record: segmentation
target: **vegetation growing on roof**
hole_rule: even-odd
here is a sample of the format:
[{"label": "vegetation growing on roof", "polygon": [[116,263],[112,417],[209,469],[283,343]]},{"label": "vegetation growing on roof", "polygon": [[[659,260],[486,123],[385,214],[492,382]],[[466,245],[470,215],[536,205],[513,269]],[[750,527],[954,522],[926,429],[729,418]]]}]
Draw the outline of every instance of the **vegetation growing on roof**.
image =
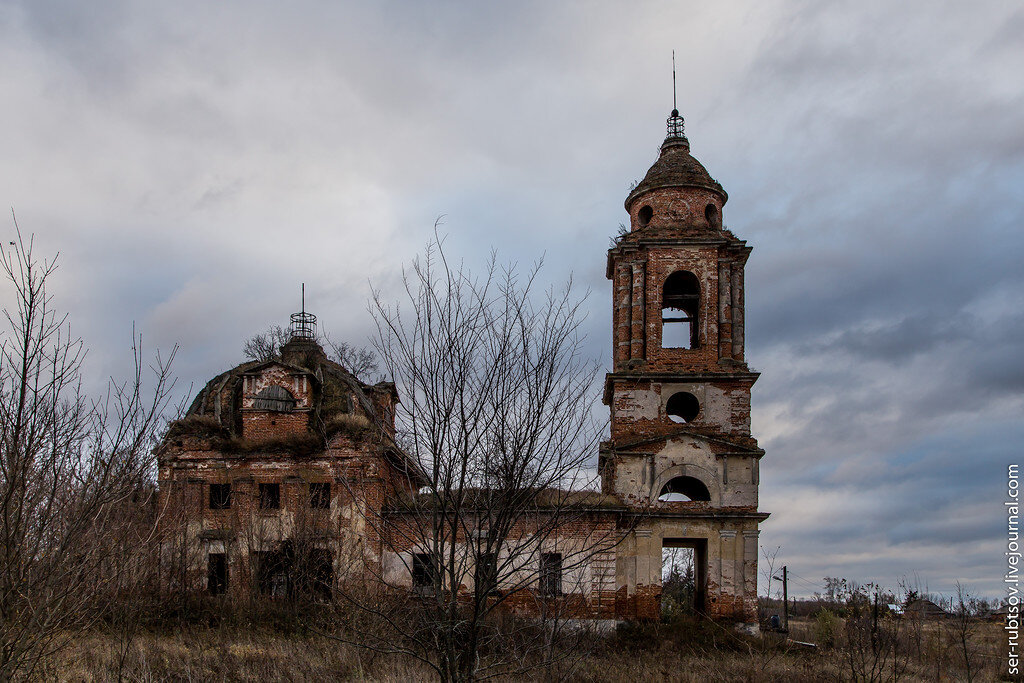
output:
[{"label": "vegetation growing on roof", "polygon": [[167,440],[185,437],[193,437],[205,439],[226,438],[230,436],[229,430],[220,423],[215,417],[207,415],[189,415],[184,418],[171,422],[166,435]]},{"label": "vegetation growing on roof", "polygon": [[324,425],[325,434],[328,439],[339,434],[344,434],[354,438],[362,436],[371,426],[370,420],[363,415],[344,413],[336,415],[328,420]]},{"label": "vegetation growing on roof", "polygon": [[322,437],[310,432],[305,432],[262,440],[254,440],[235,437],[224,439],[215,439],[210,443],[213,449],[226,454],[274,453],[304,457],[312,456],[325,450],[325,443]]},{"label": "vegetation growing on roof", "polygon": [[[368,387],[344,367],[326,356],[317,344],[293,344],[286,360],[276,357],[271,359],[309,372],[312,376],[312,410],[310,416],[309,429],[312,434],[330,436],[343,432],[355,437],[364,434],[373,423],[377,412],[377,407],[369,395],[383,385]],[[213,437],[238,436],[241,432],[241,416],[243,375],[259,365],[259,361],[248,361],[210,380],[193,402],[184,421],[168,434],[168,438],[184,436]],[[218,425],[230,434],[216,433]]]},{"label": "vegetation growing on roof", "polygon": [[[591,490],[581,490],[577,491],[549,488],[531,493],[535,508],[539,510],[549,509],[556,510],[618,509],[623,507],[622,501],[616,496]],[[463,506],[469,509],[476,507],[485,509],[494,506],[490,499],[497,496],[509,496],[510,492],[499,489],[473,488],[461,490],[464,502]],[[427,492],[404,496],[399,492],[395,506],[396,510],[430,509],[433,503],[437,498],[436,494]],[[453,497],[460,493],[452,492]]]}]

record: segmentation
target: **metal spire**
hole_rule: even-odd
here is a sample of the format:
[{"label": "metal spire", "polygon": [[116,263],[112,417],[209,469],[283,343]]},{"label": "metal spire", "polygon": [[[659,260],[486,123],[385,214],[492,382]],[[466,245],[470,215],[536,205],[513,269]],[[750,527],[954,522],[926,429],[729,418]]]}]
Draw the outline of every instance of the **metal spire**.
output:
[{"label": "metal spire", "polygon": [[672,70],[673,92],[673,112],[676,116],[678,111],[676,99],[676,80],[675,57],[674,48],[672,51]]},{"label": "metal spire", "polygon": [[301,284],[301,312],[291,314],[290,318],[291,328],[291,339],[307,339],[312,340],[316,340],[316,315],[305,312],[305,292],[304,283]]},{"label": "metal spire", "polygon": [[685,141],[684,126],[684,120],[679,114],[677,107],[677,99],[675,58],[674,49],[672,51],[672,74],[673,96],[673,108],[667,122],[667,139],[681,139]]}]

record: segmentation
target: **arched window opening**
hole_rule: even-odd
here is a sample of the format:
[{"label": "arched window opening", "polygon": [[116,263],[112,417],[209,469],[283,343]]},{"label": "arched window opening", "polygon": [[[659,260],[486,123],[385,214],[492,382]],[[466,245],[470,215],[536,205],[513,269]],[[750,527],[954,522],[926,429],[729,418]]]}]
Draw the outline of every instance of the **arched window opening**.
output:
[{"label": "arched window opening", "polygon": [[652,207],[648,205],[643,205],[638,213],[638,221],[641,227],[646,227],[650,222],[653,216],[653,211]]},{"label": "arched window opening", "polygon": [[715,229],[720,229],[721,225],[720,216],[717,207],[713,204],[707,204],[705,211],[706,220],[710,228]]},{"label": "arched window opening", "polygon": [[698,399],[692,394],[688,392],[679,392],[672,395],[669,399],[666,405],[666,413],[671,421],[678,423],[688,423],[695,419],[699,413],[700,407]]},{"label": "arched window opening", "polygon": [[688,476],[678,476],[666,483],[659,494],[658,501],[663,502],[711,502],[710,493],[707,487],[699,479]]},{"label": "arched window opening", "polygon": [[265,388],[256,395],[253,407],[258,410],[265,410],[279,412],[289,412],[293,410],[296,404],[296,401],[290,392],[283,387],[276,385],[272,385]]},{"label": "arched window opening", "polygon": [[697,348],[698,332],[698,311],[700,296],[700,286],[696,276],[690,271],[676,271],[667,278],[663,286],[662,307],[662,348],[676,348],[693,349]]}]

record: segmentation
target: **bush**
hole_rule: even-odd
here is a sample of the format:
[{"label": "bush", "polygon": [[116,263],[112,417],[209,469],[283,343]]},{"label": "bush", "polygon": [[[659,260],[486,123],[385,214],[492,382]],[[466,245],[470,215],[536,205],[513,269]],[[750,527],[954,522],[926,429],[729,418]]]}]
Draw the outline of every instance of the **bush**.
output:
[{"label": "bush", "polygon": [[326,435],[328,439],[338,434],[345,434],[354,438],[359,437],[369,429],[371,425],[369,419],[362,415],[341,413],[336,415],[327,421],[324,427]]},{"label": "bush", "polygon": [[229,431],[215,417],[203,415],[191,415],[170,423],[166,436],[168,440],[185,437],[192,437],[204,439],[221,439],[229,437]]},{"label": "bush", "polygon": [[242,454],[260,452],[291,455],[300,457],[313,455],[324,451],[325,443],[321,437],[308,431],[264,440],[252,440],[237,438],[224,438],[216,440],[210,445],[216,450],[226,453]]},{"label": "bush", "polygon": [[827,648],[832,648],[836,646],[838,642],[838,636],[842,627],[841,619],[829,609],[822,609],[815,616],[812,630],[817,644],[822,647]]}]

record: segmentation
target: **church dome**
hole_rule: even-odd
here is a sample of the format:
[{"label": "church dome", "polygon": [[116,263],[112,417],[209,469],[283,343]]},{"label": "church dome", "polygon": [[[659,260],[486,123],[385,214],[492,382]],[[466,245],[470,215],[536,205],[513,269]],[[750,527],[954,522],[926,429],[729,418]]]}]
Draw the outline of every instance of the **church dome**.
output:
[{"label": "church dome", "polygon": [[643,194],[655,189],[677,187],[692,187],[705,189],[720,195],[723,205],[729,197],[719,182],[713,179],[703,165],[690,154],[689,142],[682,132],[682,119],[674,109],[668,121],[669,134],[662,145],[659,158],[650,168],[644,178],[628,195],[625,202],[627,212],[635,200]]}]

